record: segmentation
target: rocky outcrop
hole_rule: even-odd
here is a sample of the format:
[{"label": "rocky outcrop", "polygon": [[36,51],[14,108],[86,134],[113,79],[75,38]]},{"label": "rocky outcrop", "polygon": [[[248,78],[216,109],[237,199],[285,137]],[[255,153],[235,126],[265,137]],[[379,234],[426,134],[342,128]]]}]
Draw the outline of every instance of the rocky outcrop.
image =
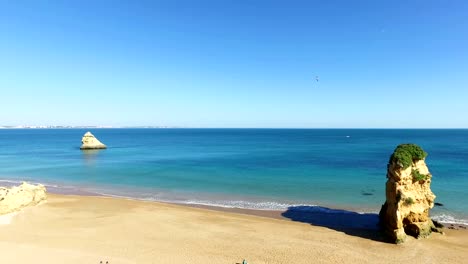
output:
[{"label": "rocky outcrop", "polygon": [[106,149],[107,147],[96,138],[95,137],[91,132],[86,132],[83,137],[82,140],[82,144],[80,148],[80,149],[84,150],[89,149]]},{"label": "rocky outcrop", "polygon": [[379,215],[382,227],[389,240],[395,243],[401,243],[405,241],[407,234],[419,238],[426,237],[433,231],[440,231],[434,224],[430,218],[429,211],[434,205],[434,201],[436,197],[432,192],[430,188],[432,177],[425,162],[427,154],[419,146],[412,144],[403,144],[396,148],[389,161],[387,171],[386,194],[386,202],[382,207]]},{"label": "rocky outcrop", "polygon": [[36,205],[47,198],[46,192],[46,188],[42,185],[34,185],[26,183],[21,184],[21,185],[10,188],[0,187],[0,215],[6,214],[21,210],[24,207]]}]

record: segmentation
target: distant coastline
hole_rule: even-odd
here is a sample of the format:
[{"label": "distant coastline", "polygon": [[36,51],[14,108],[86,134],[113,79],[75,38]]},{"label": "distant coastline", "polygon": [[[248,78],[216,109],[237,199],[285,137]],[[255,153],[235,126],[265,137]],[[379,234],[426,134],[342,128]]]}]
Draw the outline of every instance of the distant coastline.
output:
[{"label": "distant coastline", "polygon": [[112,128],[119,129],[140,128],[150,128],[148,129],[155,128],[179,128],[181,127],[163,126],[57,126],[53,125],[49,126],[45,125],[33,126],[24,125],[20,125],[18,126],[0,126],[0,129],[95,129]]},{"label": "distant coastline", "polygon": [[415,128],[407,127],[409,128],[394,127],[396,128],[388,127],[384,128],[374,127],[356,127],[352,128],[342,127],[199,127],[177,126],[169,126],[159,125],[153,126],[149,125],[141,126],[107,126],[103,125],[95,126],[84,126],[62,125],[13,125],[9,126],[3,125],[0,129],[237,129],[265,129],[288,130],[468,130],[468,128],[461,127],[433,128],[429,127],[425,128]]}]

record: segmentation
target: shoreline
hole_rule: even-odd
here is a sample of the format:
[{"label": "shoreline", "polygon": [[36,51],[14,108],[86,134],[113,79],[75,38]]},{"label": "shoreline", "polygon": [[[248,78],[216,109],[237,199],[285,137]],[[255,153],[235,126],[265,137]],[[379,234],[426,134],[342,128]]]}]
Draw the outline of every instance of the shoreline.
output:
[{"label": "shoreline", "polygon": [[[153,200],[131,197],[96,193],[77,190],[77,192],[71,192],[62,191],[56,187],[53,191],[49,191],[49,193],[61,195],[69,195],[114,198],[136,201],[151,202],[176,205],[193,208],[198,208],[221,212],[227,212],[271,218],[290,221],[295,221],[284,214],[296,214],[295,218],[301,218],[301,221],[312,224],[328,225],[324,221],[316,218],[332,215],[341,215],[361,222],[350,225],[345,225],[341,224],[343,220],[335,221],[329,224],[334,227],[357,229],[367,229],[376,230],[378,222],[378,213],[370,212],[357,212],[346,208],[344,209],[331,208],[317,205],[310,206],[304,205],[295,206],[298,210],[281,209],[277,210],[269,209],[255,209],[249,208],[227,207],[203,204]],[[461,230],[462,229],[468,229],[468,224],[452,222],[444,222],[438,221],[447,229]],[[328,217],[330,222],[335,219]]]},{"label": "shoreline", "polygon": [[[356,211],[351,208],[336,208],[317,205],[307,205],[299,204],[283,209],[263,209],[245,208],[226,206],[210,205],[198,203],[188,203],[173,201],[150,199],[101,193],[83,190],[79,188],[71,186],[62,186],[50,184],[43,184],[46,187],[49,194],[78,196],[101,197],[149,202],[178,205],[186,207],[206,209],[221,212],[229,212],[291,221],[301,221],[306,223],[344,229],[365,229],[376,230],[378,222],[378,212],[366,212]],[[457,222],[440,221],[432,216],[433,219],[443,224],[446,229],[452,229],[459,230],[468,228],[468,224]],[[5,186],[9,187],[19,185],[22,181],[4,179],[0,180],[1,186]],[[345,224],[348,219],[359,222],[355,224]],[[342,219],[336,219],[330,215],[336,216],[339,215]],[[29,182],[35,184],[42,184],[38,182]],[[319,218],[327,218],[327,221]]]},{"label": "shoreline", "polygon": [[398,245],[382,242],[373,230],[337,228],[332,226],[316,225],[295,219],[278,219],[268,213],[261,215],[252,215],[250,210],[215,210],[160,202],[136,200],[103,196],[90,196],[50,194],[47,201],[37,206],[28,207],[13,216],[9,224],[0,225],[2,258],[5,263],[64,263],[96,263],[108,261],[113,264],[126,263],[240,263],[245,259],[251,264],[300,263],[401,263],[410,258],[415,263],[461,263],[468,258],[468,230],[446,230],[446,235],[432,234],[429,238],[416,240],[410,236],[405,244]]},{"label": "shoreline", "polygon": [[[172,205],[209,210],[217,212],[224,212],[240,214],[289,221],[295,221],[334,228],[339,228],[344,230],[351,229],[361,229],[373,231],[379,230],[378,223],[378,213],[365,213],[352,211],[345,209],[337,209],[319,206],[312,206],[317,208],[326,210],[326,212],[321,212],[306,210],[309,208],[299,208],[296,210],[275,210],[228,207],[200,204],[162,201],[142,199],[113,195],[108,195],[89,192],[73,193],[49,191],[49,193],[54,195],[99,197],[113,199],[119,199],[152,203]],[[466,230],[468,225],[457,223],[444,223],[444,229],[461,230]],[[352,220],[356,222],[345,224],[346,220]],[[311,206],[302,206],[305,207],[313,207]],[[341,218],[335,216],[341,216]]]}]

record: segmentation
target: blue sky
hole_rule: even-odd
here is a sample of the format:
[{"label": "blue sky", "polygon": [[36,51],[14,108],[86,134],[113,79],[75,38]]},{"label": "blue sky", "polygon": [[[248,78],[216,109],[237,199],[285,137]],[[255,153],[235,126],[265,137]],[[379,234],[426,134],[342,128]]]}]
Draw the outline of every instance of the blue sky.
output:
[{"label": "blue sky", "polygon": [[195,1],[0,1],[0,125],[109,125],[113,126],[162,125],[186,127],[319,127],[329,128],[379,127],[422,128],[468,127],[468,1]]}]

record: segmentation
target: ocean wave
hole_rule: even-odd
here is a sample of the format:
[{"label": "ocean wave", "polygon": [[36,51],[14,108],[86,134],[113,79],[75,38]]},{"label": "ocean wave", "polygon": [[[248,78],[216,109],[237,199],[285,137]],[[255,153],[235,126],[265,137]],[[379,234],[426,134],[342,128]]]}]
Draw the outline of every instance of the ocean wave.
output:
[{"label": "ocean wave", "polygon": [[266,201],[252,202],[254,201],[217,201],[195,200],[188,200],[188,201],[180,202],[184,204],[210,206],[228,208],[246,209],[255,210],[280,211],[285,211],[285,210],[301,212],[314,213],[341,214],[356,213],[361,214],[365,213],[355,212],[339,209],[334,209],[312,204],[300,204],[286,203]]},{"label": "ocean wave", "polygon": [[192,205],[199,205],[220,207],[227,208],[249,209],[260,210],[266,210],[281,211],[293,207],[303,206],[316,207],[316,205],[296,204],[283,203],[267,201],[254,202],[250,201],[218,201],[196,200],[189,200],[185,201],[181,201],[180,203]]},{"label": "ocean wave", "polygon": [[324,208],[319,206],[310,204],[298,204],[284,203],[268,201],[254,201],[232,200],[217,201],[211,200],[202,200],[180,199],[170,199],[161,197],[149,196],[140,197],[134,196],[129,196],[114,194],[107,192],[103,192],[99,191],[98,194],[100,195],[118,198],[137,200],[160,202],[193,205],[209,206],[216,207],[229,208],[258,210],[279,211],[288,210],[286,209],[294,208],[294,209],[302,207],[319,208]]},{"label": "ocean wave", "polygon": [[31,181],[27,180],[18,180],[0,179],[0,186],[9,187],[17,186],[22,184],[24,182],[35,185],[40,184],[46,187],[47,191],[48,192],[58,194],[80,195],[100,195],[100,194],[93,192],[85,191],[80,188],[76,187],[77,186],[60,185],[48,183]]},{"label": "ocean wave", "polygon": [[335,209],[321,206],[313,204],[307,204],[285,203],[270,201],[256,201],[234,200],[215,201],[207,200],[178,200],[160,199],[152,197],[142,198],[143,200],[182,204],[191,205],[196,205],[218,207],[224,208],[241,209],[257,210],[274,211],[287,211],[285,210],[293,211],[313,213],[341,214],[364,214],[370,212],[356,212],[340,209]]},{"label": "ocean wave", "polygon": [[23,181],[13,180],[8,180],[0,179],[0,183],[5,183],[9,186],[19,185],[23,183],[23,182],[27,182],[27,183],[36,185],[39,184],[46,186],[44,187],[61,188],[65,188],[62,186],[60,186],[52,184],[43,183],[39,182],[27,181],[21,180]]},{"label": "ocean wave", "polygon": [[459,219],[454,217],[454,216],[446,214],[442,214],[440,215],[436,215],[431,218],[439,222],[449,224],[455,224],[468,225],[468,220],[466,219]]}]

